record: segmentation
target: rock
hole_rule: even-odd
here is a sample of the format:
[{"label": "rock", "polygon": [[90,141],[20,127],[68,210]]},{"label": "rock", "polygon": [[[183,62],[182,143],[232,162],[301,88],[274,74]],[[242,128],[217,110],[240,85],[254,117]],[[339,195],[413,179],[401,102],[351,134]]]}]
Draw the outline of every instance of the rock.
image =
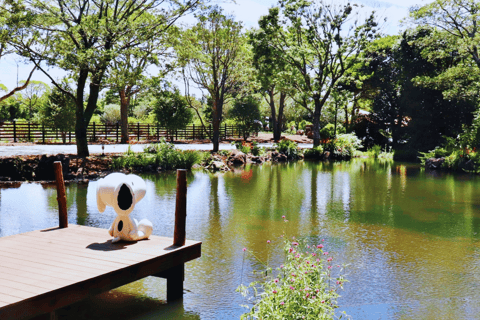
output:
[{"label": "rock", "polygon": [[285,154],[274,151],[271,155],[272,161],[279,162],[286,162],[287,160],[287,156]]},{"label": "rock", "polygon": [[40,158],[37,167],[35,171],[35,176],[36,180],[55,180],[54,170],[53,163],[56,161],[61,161],[62,165],[63,176],[67,176],[70,162],[70,158],[62,154],[58,154],[60,155],[46,157],[48,156],[44,155]]},{"label": "rock", "polygon": [[213,161],[207,168],[208,170],[215,171],[228,171],[229,169],[227,165],[222,161]]},{"label": "rock", "polygon": [[261,163],[265,162],[265,158],[261,156],[250,156],[248,160],[252,163],[259,164],[263,164]]},{"label": "rock", "polygon": [[228,159],[229,166],[230,165],[244,165],[246,162],[246,155],[242,152],[238,150],[233,150],[230,155]]},{"label": "rock", "polygon": [[425,168],[429,170],[437,170],[441,169],[443,163],[445,162],[445,158],[443,157],[441,158],[431,158],[426,160],[425,163]]}]

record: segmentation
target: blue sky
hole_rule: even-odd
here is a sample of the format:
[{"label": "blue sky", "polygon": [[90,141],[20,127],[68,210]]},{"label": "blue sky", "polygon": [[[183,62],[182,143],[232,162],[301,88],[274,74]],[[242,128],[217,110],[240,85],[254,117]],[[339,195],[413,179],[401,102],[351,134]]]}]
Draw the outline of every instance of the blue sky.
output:
[{"label": "blue sky", "polygon": [[[380,21],[387,17],[387,21],[383,27],[383,32],[389,34],[397,34],[405,28],[400,26],[399,20],[408,16],[408,10],[411,6],[420,5],[424,5],[432,1],[430,0],[385,0],[381,1],[369,0],[351,0],[351,3],[355,3],[363,5],[362,9],[366,14],[375,11]],[[224,8],[226,12],[233,14],[237,20],[242,21],[245,27],[249,28],[258,26],[257,23],[259,17],[268,13],[268,9],[276,4],[277,0],[236,0],[236,4],[229,1],[217,1]],[[0,82],[6,86],[11,90],[15,87],[17,79],[17,62],[14,56],[8,56],[0,60]],[[18,80],[24,80],[28,77],[31,67],[18,62]],[[50,85],[50,80],[40,71],[36,71],[31,79],[42,81]],[[58,78],[62,77],[63,72],[60,70],[54,70],[52,74],[54,78]],[[183,20],[188,23],[195,21],[190,17]]]}]

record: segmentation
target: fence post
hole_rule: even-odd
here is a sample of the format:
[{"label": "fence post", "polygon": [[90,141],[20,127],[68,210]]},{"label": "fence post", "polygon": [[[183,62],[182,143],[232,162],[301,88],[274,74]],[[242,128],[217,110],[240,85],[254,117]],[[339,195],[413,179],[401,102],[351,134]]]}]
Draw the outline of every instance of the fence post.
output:
[{"label": "fence post", "polygon": [[105,121],[105,140],[107,140],[107,124]]},{"label": "fence post", "polygon": [[62,165],[61,161],[54,161],[54,170],[56,182],[57,192],[57,199],[59,207],[59,228],[68,228],[68,219],[66,201],[65,185],[64,183]]},{"label": "fence post", "polygon": [[96,141],[96,124],[97,123],[93,122],[93,141]]},{"label": "fence post", "polygon": [[69,143],[71,143],[71,130],[69,130]]},{"label": "fence post", "polygon": [[118,144],[119,130],[119,125],[117,121],[116,126],[116,141]]},{"label": "fence post", "polygon": [[30,141],[31,137],[31,124],[29,120],[28,125],[28,130],[27,141]]},{"label": "fence post", "polygon": [[159,141],[159,126],[157,122],[156,129],[157,137],[157,141]]},{"label": "fence post", "polygon": [[178,129],[176,129],[175,132],[175,139],[178,140]]},{"label": "fence post", "polygon": [[225,140],[227,137],[227,125],[225,122]]},{"label": "fence post", "polygon": [[149,129],[149,124],[147,124],[147,139],[149,139],[150,135],[150,129],[149,131],[150,127]]},{"label": "fence post", "polygon": [[45,143],[45,127],[43,123],[42,125],[42,141],[44,145]]},{"label": "fence post", "polygon": [[192,136],[192,140],[195,140],[195,126],[193,123],[193,126],[192,133],[193,131]]},{"label": "fence post", "polygon": [[14,138],[14,142],[17,142],[16,131],[16,122],[17,121],[13,120],[13,130]]},{"label": "fence post", "polygon": [[137,141],[141,140],[140,139],[140,124],[141,123],[137,122]]}]

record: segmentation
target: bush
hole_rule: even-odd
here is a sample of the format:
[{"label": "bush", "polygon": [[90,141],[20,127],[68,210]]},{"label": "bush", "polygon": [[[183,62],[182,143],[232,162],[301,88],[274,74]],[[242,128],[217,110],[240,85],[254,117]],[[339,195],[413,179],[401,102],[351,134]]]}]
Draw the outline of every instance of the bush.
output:
[{"label": "bush", "polygon": [[102,120],[105,122],[110,123],[115,123],[121,120],[120,105],[113,104],[109,104],[104,107],[104,112],[102,116]]},{"label": "bush", "polygon": [[305,130],[306,129],[306,125],[312,125],[312,123],[308,121],[304,120],[300,121],[299,125],[299,129],[301,130]]},{"label": "bush", "polygon": [[260,156],[265,154],[266,152],[264,147],[260,147],[258,146],[258,142],[254,141],[253,140],[251,151],[254,156]]},{"label": "bush", "polygon": [[361,140],[353,133],[348,134],[341,134],[337,135],[336,139],[332,140],[327,144],[326,149],[332,152],[334,158],[341,159],[350,159],[354,154],[356,150],[362,147]]},{"label": "bush", "polygon": [[151,165],[158,166],[165,170],[184,169],[190,169],[195,164],[201,162],[203,158],[201,153],[197,151],[190,151],[192,150],[182,151],[174,148],[174,145],[163,140],[159,143],[150,145],[145,148],[143,153],[133,153],[130,149],[122,156],[112,160],[112,167],[115,169],[132,169],[136,167],[145,167]]},{"label": "bush", "polygon": [[381,152],[381,146],[379,145],[374,145],[369,151],[369,155],[375,158],[376,159],[378,158]]},{"label": "bush", "polygon": [[310,149],[305,149],[304,151],[304,155],[305,159],[321,159],[324,153],[323,146],[319,145],[321,146],[314,147]]},{"label": "bush", "polygon": [[293,141],[289,140],[280,140],[276,145],[276,150],[281,153],[285,154],[288,158],[292,159],[296,159],[300,156],[300,152],[297,143]]},{"label": "bush", "polygon": [[241,147],[240,150],[242,152],[246,154],[250,153],[251,152],[251,148],[248,146],[245,145]]},{"label": "bush", "polygon": [[335,310],[338,306],[338,289],[343,289],[343,285],[346,281],[343,275],[345,266],[333,266],[333,258],[324,250],[323,244],[310,244],[306,240],[296,242],[285,241],[285,263],[276,269],[276,274],[267,275],[270,270],[267,266],[266,275],[263,281],[253,282],[248,286],[240,285],[236,292],[241,292],[243,296],[252,299],[254,304],[250,311],[242,315],[241,319],[333,319]]}]

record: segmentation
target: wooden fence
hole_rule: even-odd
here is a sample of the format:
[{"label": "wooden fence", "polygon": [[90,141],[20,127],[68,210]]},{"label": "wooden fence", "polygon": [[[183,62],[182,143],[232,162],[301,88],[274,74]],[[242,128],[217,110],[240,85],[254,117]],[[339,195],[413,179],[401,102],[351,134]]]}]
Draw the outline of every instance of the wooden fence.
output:
[{"label": "wooden fence", "polygon": [[[30,142],[47,143],[58,142],[71,143],[75,142],[75,134],[73,131],[63,132],[57,129],[44,126],[36,123],[24,122],[14,122],[0,122],[0,141],[19,142]],[[130,141],[138,141],[142,140],[157,141],[163,138],[169,140],[173,137],[174,140],[197,140],[206,139],[213,135],[213,130],[211,125],[206,127],[192,125],[182,129],[172,131],[154,124],[129,123],[129,133]],[[89,124],[87,131],[87,137],[90,142],[99,142],[107,140],[110,142],[120,142],[121,138],[121,125],[117,124],[106,124],[93,122]],[[232,126],[222,125],[220,129],[220,137],[224,139],[228,137],[242,137],[243,133],[238,126]]]}]

